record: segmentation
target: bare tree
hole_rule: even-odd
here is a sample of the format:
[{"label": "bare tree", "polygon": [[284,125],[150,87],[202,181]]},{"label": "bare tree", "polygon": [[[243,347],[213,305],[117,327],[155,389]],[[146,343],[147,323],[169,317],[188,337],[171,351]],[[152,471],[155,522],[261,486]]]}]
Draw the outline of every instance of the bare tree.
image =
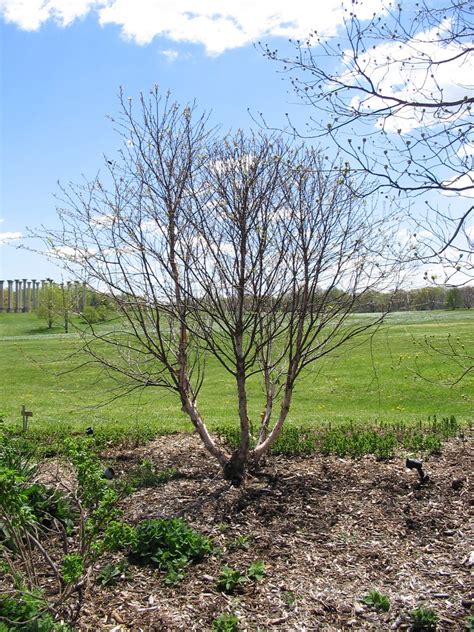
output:
[{"label": "bare tree", "polygon": [[[261,460],[278,437],[289,412],[296,380],[304,369],[337,348],[370,331],[382,317],[358,319],[350,313],[360,293],[394,284],[393,267],[383,255],[392,242],[390,221],[373,213],[362,194],[363,182],[357,182],[347,168],[331,165],[316,150],[295,147],[278,136],[236,134],[217,141],[207,129],[206,116],[198,116],[194,107],[180,107],[154,90],[148,100],[142,97],[138,115],[122,97],[120,117],[115,121],[125,143],[120,160],[108,162],[108,176],[64,190],[65,207],[59,210],[63,229],[46,233],[49,250],[84,281],[111,294],[121,315],[120,324],[103,334],[93,329],[84,339],[85,350],[127,388],[160,387],[174,391],[208,451],[218,460],[227,479],[237,486],[243,479],[249,462]],[[199,398],[207,355],[214,357],[236,382],[236,414],[240,430],[240,444],[231,454],[211,435],[205,423]],[[249,417],[248,380],[257,374],[262,379],[262,413],[258,424]]]},{"label": "bare tree", "polygon": [[[456,0],[434,4],[424,1],[415,3],[382,3],[379,11],[369,21],[358,18],[365,13],[363,3],[352,3],[341,34],[329,38],[313,30],[305,41],[296,41],[290,56],[264,46],[265,55],[282,65],[296,94],[313,111],[304,129],[297,128],[289,118],[290,127],[297,135],[330,138],[346,156],[352,168],[371,175],[372,190],[389,190],[408,198],[425,194],[426,213],[421,225],[429,239],[418,238],[417,256],[422,259],[437,259],[447,265],[447,279],[460,268],[472,274],[473,235],[466,222],[473,209],[474,181],[473,92],[474,60],[474,28],[472,0]],[[449,198],[433,198],[432,191],[455,197],[454,210],[447,213]]]}]

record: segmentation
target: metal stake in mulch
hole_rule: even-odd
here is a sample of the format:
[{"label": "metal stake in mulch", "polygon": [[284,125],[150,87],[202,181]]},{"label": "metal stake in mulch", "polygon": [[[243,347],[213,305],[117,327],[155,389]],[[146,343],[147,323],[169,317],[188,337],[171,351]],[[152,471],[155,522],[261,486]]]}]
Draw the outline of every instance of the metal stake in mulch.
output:
[{"label": "metal stake in mulch", "polygon": [[420,479],[420,483],[426,483],[429,479],[429,475],[424,472],[422,468],[422,461],[414,459],[406,458],[406,467],[409,469],[416,469],[419,475]]},{"label": "metal stake in mulch", "polygon": [[25,405],[22,405],[21,412],[23,423],[23,432],[26,432],[28,429],[28,419],[33,416],[33,412],[31,411],[27,411]]}]

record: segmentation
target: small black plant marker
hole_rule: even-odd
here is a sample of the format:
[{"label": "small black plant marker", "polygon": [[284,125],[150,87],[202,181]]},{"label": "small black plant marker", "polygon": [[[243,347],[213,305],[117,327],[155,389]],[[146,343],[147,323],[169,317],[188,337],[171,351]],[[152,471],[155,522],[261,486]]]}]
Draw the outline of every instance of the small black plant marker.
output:
[{"label": "small black plant marker", "polygon": [[416,469],[419,475],[420,479],[420,483],[426,483],[429,479],[429,475],[424,472],[422,468],[422,461],[414,459],[406,458],[406,467],[409,469]]},{"label": "small black plant marker", "polygon": [[112,467],[108,467],[104,470],[103,477],[106,478],[108,480],[112,480],[115,476],[115,472]]}]

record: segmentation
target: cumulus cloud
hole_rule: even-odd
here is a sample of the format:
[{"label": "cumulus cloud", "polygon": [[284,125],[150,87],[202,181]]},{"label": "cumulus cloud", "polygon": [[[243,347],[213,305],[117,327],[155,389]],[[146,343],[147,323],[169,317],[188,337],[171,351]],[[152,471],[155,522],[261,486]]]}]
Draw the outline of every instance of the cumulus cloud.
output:
[{"label": "cumulus cloud", "polygon": [[0,245],[3,244],[10,243],[8,242],[16,241],[22,238],[22,233],[20,232],[0,232]]},{"label": "cumulus cloud", "polygon": [[[227,50],[245,45],[261,38],[276,37],[304,38],[310,29],[317,27],[319,32],[326,35],[333,35],[342,23],[344,15],[339,0],[327,0],[323,3],[294,0],[290,2],[286,0],[235,0],[229,3],[218,0],[131,0],[0,0],[0,13],[6,21],[13,23],[25,30],[38,30],[45,21],[53,20],[63,27],[91,12],[95,14],[101,25],[114,24],[120,27],[125,37],[139,44],[148,44],[158,35],[177,43],[193,43],[203,45],[209,55],[217,55]],[[367,0],[359,8],[359,18],[365,19],[382,10],[382,0]]]},{"label": "cumulus cloud", "polygon": [[52,19],[62,26],[66,26],[72,23],[75,19],[83,17],[93,9],[99,10],[106,4],[106,0],[102,1],[88,0],[0,0],[0,12],[7,22],[12,22],[22,29],[27,30],[37,30],[45,22]]},{"label": "cumulus cloud", "polygon": [[[444,42],[447,33],[452,26],[449,19],[434,29],[419,33],[410,40],[403,43],[398,41],[382,43],[373,47],[358,58],[358,65],[370,79],[378,93],[409,102],[433,102],[438,95],[443,101],[453,101],[464,98],[466,91],[466,78],[474,76],[474,55],[459,57],[465,47],[462,42]],[[403,108],[396,116],[380,118],[379,125],[384,127],[385,131],[407,133],[416,128],[441,122],[440,112],[431,113],[420,107],[412,108]],[[350,104],[357,109],[375,111],[386,106],[392,102],[375,96],[362,101],[356,96]],[[466,112],[455,107],[451,111],[446,107],[442,114],[443,123],[454,121]],[[348,73],[341,78],[357,82],[357,74]],[[349,50],[343,53],[349,57],[353,57],[353,52]]]}]

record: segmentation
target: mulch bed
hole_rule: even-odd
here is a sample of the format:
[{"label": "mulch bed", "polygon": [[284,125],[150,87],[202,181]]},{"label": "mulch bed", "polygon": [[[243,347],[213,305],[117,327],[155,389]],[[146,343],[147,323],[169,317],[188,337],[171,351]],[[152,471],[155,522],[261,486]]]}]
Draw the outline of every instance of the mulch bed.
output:
[{"label": "mulch bed", "polygon": [[[407,629],[410,609],[421,606],[433,608],[440,618],[439,630],[463,630],[473,602],[469,558],[474,547],[472,522],[468,519],[473,502],[469,492],[473,466],[472,444],[456,439],[445,444],[441,455],[431,457],[424,462],[431,481],[420,486],[415,472],[406,470],[402,457],[379,463],[371,456],[356,460],[317,455],[305,458],[270,457],[258,475],[250,477],[243,489],[230,488],[195,436],[173,434],[133,451],[111,449],[102,456],[122,476],[143,458],[149,458],[161,468],[176,467],[183,476],[160,487],[140,490],[123,500],[126,520],[133,521],[164,516],[185,518],[192,527],[211,537],[219,551],[201,563],[190,567],[184,580],[176,586],[165,586],[163,574],[148,567],[130,566],[131,576],[110,587],[91,585],[77,626],[80,630],[211,630],[213,620],[221,613],[234,613],[239,617],[241,630],[376,630]],[[265,561],[267,575],[262,582],[246,584],[240,592],[230,597],[216,590],[215,582],[224,563],[244,572],[256,559]],[[378,613],[360,602],[373,589],[390,597],[390,612]],[[232,541],[242,534],[249,537],[249,549],[233,548]],[[111,555],[101,565],[119,558]]]},{"label": "mulch bed", "polygon": [[[112,447],[102,453],[104,463],[113,467],[119,479],[126,476],[144,458],[152,460],[159,469],[175,467],[181,476],[158,487],[139,490],[122,500],[125,520],[135,523],[147,518],[182,517],[195,529],[212,538],[215,547],[213,555],[188,568],[185,579],[175,586],[166,585],[163,573],[150,567],[131,565],[127,576],[111,586],[101,587],[92,576],[76,630],[161,630],[211,630],[213,620],[223,612],[238,615],[240,630],[409,630],[409,612],[419,606],[433,608],[439,616],[438,630],[464,630],[468,615],[474,614],[472,576],[474,557],[471,484],[473,468],[472,441],[457,439],[444,444],[442,454],[428,457],[423,465],[431,479],[420,486],[416,472],[406,470],[403,455],[386,462],[379,462],[371,455],[358,460],[317,455],[306,457],[272,457],[238,489],[230,487],[223,479],[220,470],[194,435],[178,434],[159,438],[142,448]],[[227,595],[216,590],[216,580],[224,564],[244,572],[257,560],[264,560],[267,576],[260,582],[247,582],[235,595]],[[379,613],[361,602],[374,589],[390,597],[390,612]],[[55,459],[44,462],[41,478],[53,481],[63,466]],[[121,554],[109,554],[101,558],[96,570],[122,559]],[[247,548],[241,546],[239,535],[248,537]]]}]

